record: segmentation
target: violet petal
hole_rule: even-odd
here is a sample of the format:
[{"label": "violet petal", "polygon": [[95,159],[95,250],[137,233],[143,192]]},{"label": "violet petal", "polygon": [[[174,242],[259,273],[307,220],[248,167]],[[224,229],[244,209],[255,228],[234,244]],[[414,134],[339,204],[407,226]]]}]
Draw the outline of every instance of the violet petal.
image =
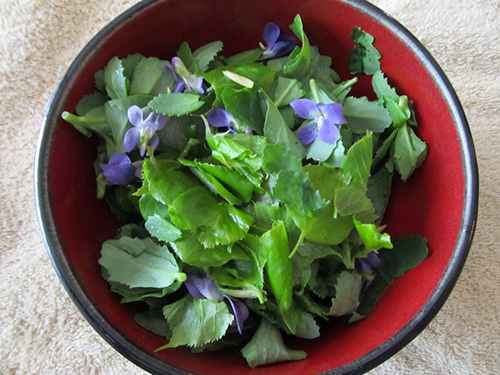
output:
[{"label": "violet petal", "polygon": [[123,143],[123,148],[125,152],[131,152],[136,146],[139,141],[140,134],[139,130],[135,127],[131,127],[133,128],[128,129],[124,136]]},{"label": "violet petal", "polygon": [[223,296],[220,292],[212,279],[208,277],[201,277],[193,275],[190,275],[185,283],[189,293],[195,298],[205,298],[213,300],[222,300]]},{"label": "violet petal", "polygon": [[321,114],[320,110],[318,106],[314,101],[307,99],[295,99],[290,104],[295,113],[300,117],[304,119],[310,119],[310,120],[318,118]]},{"label": "violet petal", "polygon": [[280,36],[281,32],[279,26],[272,22],[268,22],[264,27],[262,37],[265,42],[268,49],[271,49],[278,40]]},{"label": "violet petal", "polygon": [[186,87],[185,83],[181,80],[178,80],[174,89],[174,93],[183,93],[185,91]]},{"label": "violet petal", "polygon": [[120,154],[114,153],[107,164],[102,164],[101,166],[104,176],[109,184],[116,185],[126,185],[130,183],[134,176],[134,168],[130,159],[126,154]]},{"label": "violet petal", "polygon": [[373,268],[378,268],[382,266],[382,261],[378,254],[374,252],[370,252],[367,257],[366,260],[370,265]]},{"label": "violet petal", "polygon": [[158,136],[158,135],[155,134],[151,139],[149,142],[149,147],[154,151],[159,146],[160,140]]},{"label": "violet petal", "polygon": [[322,113],[326,120],[330,122],[338,125],[347,123],[347,121],[343,113],[343,106],[337,103],[332,103],[330,104],[320,104],[319,107]]},{"label": "violet petal", "polygon": [[303,145],[308,145],[314,142],[314,141],[317,137],[318,130],[317,129],[317,124],[315,123],[311,123],[304,125],[299,128],[296,134],[298,138]]},{"label": "violet petal", "polygon": [[266,49],[263,53],[263,57],[266,58],[281,57],[286,55],[291,52],[294,48],[295,44],[292,43],[287,41],[278,41],[278,42],[274,44],[271,48]]},{"label": "violet petal", "polygon": [[319,139],[326,143],[331,144],[331,145],[336,144],[338,140],[340,137],[340,133],[339,128],[335,124],[328,121],[322,118],[321,118],[318,125],[319,125]]},{"label": "violet petal", "polygon": [[240,335],[243,333],[244,322],[249,318],[249,312],[248,308],[244,302],[232,298],[226,295],[225,297],[229,304],[233,315],[235,319],[234,321],[236,325],[238,331]]},{"label": "violet petal", "polygon": [[135,105],[131,106],[128,110],[128,119],[131,124],[136,127],[141,125],[143,121],[143,112],[141,108]]},{"label": "violet petal", "polygon": [[361,273],[368,273],[372,271],[372,269],[368,262],[364,259],[362,259],[358,258],[357,260],[356,258],[356,269]]},{"label": "violet petal", "polygon": [[207,117],[208,123],[212,126],[216,128],[231,128],[232,124],[234,121],[233,117],[226,111],[223,109],[219,107],[220,108],[215,108],[211,110]]}]

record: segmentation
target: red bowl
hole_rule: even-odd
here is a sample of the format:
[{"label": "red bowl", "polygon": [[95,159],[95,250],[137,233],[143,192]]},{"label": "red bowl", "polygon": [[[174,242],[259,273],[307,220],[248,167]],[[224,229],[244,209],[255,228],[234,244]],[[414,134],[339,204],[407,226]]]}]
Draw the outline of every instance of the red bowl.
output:
[{"label": "red bowl", "polygon": [[[427,325],[444,303],[459,276],[471,243],[477,215],[478,175],[473,143],[463,110],[452,87],[437,63],[420,43],[401,25],[374,6],[359,0],[338,1],[334,0],[230,0],[145,0],[117,18],[95,36],[76,58],[56,91],[43,126],[36,162],[37,209],[46,245],[58,275],[77,306],[92,325],[112,346],[129,359],[150,372],[161,374],[277,374],[297,375],[323,373],[336,374],[362,373],[378,365],[406,345]],[[93,90],[93,76],[110,58],[136,52],[167,58],[172,56],[180,42],[187,39],[194,48],[213,40],[224,40],[226,54],[254,47],[266,22],[273,20],[285,28],[296,13],[301,13],[309,37],[324,53],[332,56],[335,67],[343,76],[347,76],[346,58],[352,46],[350,35],[353,26],[359,26],[376,36],[376,45],[383,54],[383,69],[400,90],[414,99],[420,124],[419,133],[429,145],[429,156],[423,166],[407,184],[396,183],[387,218],[390,231],[393,235],[422,234],[429,239],[431,255],[424,263],[393,284],[368,319],[351,326],[333,325],[316,341],[295,343],[309,353],[307,360],[250,370],[236,351],[194,355],[182,349],[154,353],[154,349],[163,344],[163,339],[147,332],[135,323],[127,306],[121,305],[101,277],[97,260],[102,241],[114,235],[117,225],[104,203],[95,198],[95,178],[92,166],[96,153],[94,142],[83,137],[59,118],[63,110],[74,110],[78,99]],[[369,85],[365,82],[355,93],[371,96]]]}]

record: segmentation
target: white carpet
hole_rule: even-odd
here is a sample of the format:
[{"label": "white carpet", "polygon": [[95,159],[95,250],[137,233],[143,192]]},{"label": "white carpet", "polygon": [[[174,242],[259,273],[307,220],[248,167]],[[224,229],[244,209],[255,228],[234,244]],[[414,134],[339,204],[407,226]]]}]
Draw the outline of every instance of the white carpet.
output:
[{"label": "white carpet", "polygon": [[[33,210],[32,177],[33,155],[45,106],[55,86],[78,51],[102,26],[135,2],[130,0],[0,0],[0,210],[0,374],[120,374],[139,374],[143,372],[123,358],[98,336],[80,315],[58,282],[41,242]],[[401,21],[425,43],[448,74],[464,104],[475,138],[481,173],[480,218],[473,248],[459,283],[444,308],[423,334],[396,356],[375,370],[372,374],[498,374],[500,370],[500,250],[500,63],[500,0],[379,0],[375,3]]]}]

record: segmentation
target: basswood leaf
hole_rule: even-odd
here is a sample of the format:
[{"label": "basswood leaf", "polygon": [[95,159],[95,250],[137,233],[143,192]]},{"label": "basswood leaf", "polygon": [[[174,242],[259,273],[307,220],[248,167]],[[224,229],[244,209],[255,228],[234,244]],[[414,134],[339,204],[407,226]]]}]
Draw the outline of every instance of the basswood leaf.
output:
[{"label": "basswood leaf", "polygon": [[272,90],[271,98],[272,98],[276,107],[288,106],[292,101],[303,97],[305,93],[300,82],[295,79],[290,79],[283,77],[278,77],[276,80]]},{"label": "basswood leaf", "polygon": [[139,62],[134,71],[130,89],[131,95],[144,94],[149,94],[154,95],[159,90],[155,90],[159,85],[161,80],[169,78],[170,84],[165,86],[172,88],[174,84],[174,80],[166,68],[167,61],[152,57],[150,58],[144,58]]},{"label": "basswood leaf", "polygon": [[380,233],[376,225],[372,224],[365,224],[353,217],[354,226],[356,230],[368,252],[378,250],[383,248],[386,249],[392,249],[393,246],[390,235],[386,233]]},{"label": "basswood leaf", "polygon": [[392,187],[393,173],[388,171],[386,168],[382,168],[380,171],[370,177],[368,181],[368,189],[367,193],[369,198],[373,205],[375,212],[376,218],[379,220],[383,218],[386,209],[388,205],[391,194]]},{"label": "basswood leaf", "polygon": [[264,319],[262,319],[260,326],[251,340],[241,351],[249,366],[253,368],[259,366],[286,361],[301,360],[306,358],[307,354],[302,351],[293,350],[286,347],[280,334],[279,330]]},{"label": "basswood leaf", "polygon": [[225,59],[225,65],[229,67],[234,66],[244,65],[251,64],[257,62],[261,58],[262,54],[262,50],[259,48],[253,49],[241,52],[237,54],[231,56]]},{"label": "basswood leaf", "polygon": [[122,64],[124,68],[124,73],[129,82],[132,82],[133,75],[136,68],[139,63],[145,58],[142,54],[137,53],[135,54],[131,54],[122,60]]},{"label": "basswood leaf", "polygon": [[399,129],[396,136],[393,147],[393,157],[395,166],[403,181],[408,180],[416,169],[421,165],[427,156],[427,145],[418,137],[410,126],[405,125]]},{"label": "basswood leaf", "polygon": [[182,262],[192,266],[201,268],[208,267],[219,267],[232,260],[246,259],[246,256],[243,251],[237,247],[233,249],[227,246],[221,246],[206,250],[194,236],[191,236],[171,244],[173,249]]},{"label": "basswood leaf", "polygon": [[161,94],[155,97],[148,105],[155,112],[168,116],[182,116],[194,112],[202,107],[204,104],[199,95],[184,93],[172,93],[168,94]]},{"label": "basswood leaf", "polygon": [[122,237],[120,240],[104,241],[101,251],[101,256],[99,260],[99,264],[106,269],[109,276],[108,281],[117,282],[132,288],[165,288],[170,286],[174,281],[185,279],[185,274],[181,273],[178,265],[175,259],[166,246],[159,246],[149,239],[142,240],[136,239],[132,245],[130,239]]},{"label": "basswood leaf", "polygon": [[293,285],[293,266],[292,261],[289,257],[290,252],[288,244],[288,238],[286,228],[282,220],[274,223],[272,229],[264,234],[261,238],[262,244],[268,254],[266,268],[267,274],[270,284],[271,289],[278,303],[281,312],[284,314],[292,307]]},{"label": "basswood leaf", "polygon": [[193,56],[198,68],[203,72],[207,69],[209,65],[221,51],[223,48],[223,43],[220,41],[215,41],[207,44],[201,47],[194,51]]},{"label": "basswood leaf", "polygon": [[302,46],[300,47],[296,47],[289,56],[282,68],[283,74],[288,77],[300,79],[308,74],[310,70],[312,61],[310,41],[304,31],[302,20],[300,15],[296,15],[290,28],[301,42]]},{"label": "basswood leaf", "polygon": [[161,310],[150,310],[141,312],[134,315],[135,322],[145,329],[157,335],[165,338],[170,337],[170,334],[167,323],[165,319]]},{"label": "basswood leaf", "polygon": [[356,320],[362,319],[371,312],[387,288],[395,278],[401,277],[407,272],[421,264],[428,256],[429,252],[426,238],[418,236],[412,236],[406,238],[394,240],[394,248],[391,250],[382,250],[378,253],[382,261],[382,266],[377,272],[377,276],[370,286],[363,294],[362,300],[360,305],[356,312],[357,313]]},{"label": "basswood leaf", "polygon": [[107,99],[104,95],[99,92],[95,92],[94,94],[88,95],[83,97],[79,102],[76,108],[76,114],[79,116],[85,116],[89,112],[94,109],[102,106],[106,103]]},{"label": "basswood leaf", "polygon": [[332,300],[332,306],[329,314],[338,317],[350,314],[356,311],[359,305],[359,298],[362,286],[362,276],[354,272],[344,271],[338,276],[335,287],[335,296]]},{"label": "basswood leaf", "polygon": [[380,70],[380,63],[381,55],[377,49],[373,45],[374,37],[364,31],[360,27],[355,27],[352,32],[352,39],[355,45],[355,47],[349,59],[349,69],[352,74],[362,73],[371,75]]},{"label": "basswood leaf", "polygon": [[371,102],[365,97],[361,98],[347,97],[344,103],[344,114],[348,120],[348,125],[355,133],[362,134],[369,130],[377,133],[381,133],[391,125],[391,117],[386,109],[377,102]]},{"label": "basswood leaf", "polygon": [[193,299],[189,295],[176,302],[168,305],[163,308],[163,312],[169,328],[172,333],[168,343],[155,351],[159,351],[168,348],[175,348],[181,346],[186,346],[196,348],[218,341],[225,335],[227,330],[234,319],[233,315],[229,311],[227,306],[224,302],[206,299]]},{"label": "basswood leaf", "polygon": [[108,63],[104,71],[104,78],[106,91],[108,95],[112,99],[116,99],[123,98],[127,97],[128,93],[128,84],[127,80],[125,76],[125,71],[122,62],[118,57],[113,57]]},{"label": "basswood leaf", "polygon": [[145,227],[149,232],[153,236],[161,241],[166,242],[172,242],[178,240],[182,236],[182,232],[170,222],[164,218],[156,214],[148,217],[145,223]]}]

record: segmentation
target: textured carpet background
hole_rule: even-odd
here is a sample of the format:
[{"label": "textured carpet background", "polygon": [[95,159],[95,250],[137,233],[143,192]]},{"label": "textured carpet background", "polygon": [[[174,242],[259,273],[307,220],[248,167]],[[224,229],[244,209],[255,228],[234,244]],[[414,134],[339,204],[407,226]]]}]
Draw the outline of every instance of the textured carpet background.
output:
[{"label": "textured carpet background", "polygon": [[[80,49],[102,26],[135,2],[130,0],[0,0],[0,231],[0,374],[143,374],[141,370],[124,359],[101,339],[84,320],[71,302],[58,281],[43,248],[34,215],[32,191],[32,161],[45,106],[56,84]],[[404,350],[375,370],[372,374],[498,374],[500,370],[500,294],[499,290],[500,256],[498,247],[500,242],[500,140],[500,0],[379,0],[374,2],[409,27],[432,52],[449,76],[464,104],[476,143],[481,173],[480,217],[473,248],[460,281],[444,308],[426,330]]]}]

